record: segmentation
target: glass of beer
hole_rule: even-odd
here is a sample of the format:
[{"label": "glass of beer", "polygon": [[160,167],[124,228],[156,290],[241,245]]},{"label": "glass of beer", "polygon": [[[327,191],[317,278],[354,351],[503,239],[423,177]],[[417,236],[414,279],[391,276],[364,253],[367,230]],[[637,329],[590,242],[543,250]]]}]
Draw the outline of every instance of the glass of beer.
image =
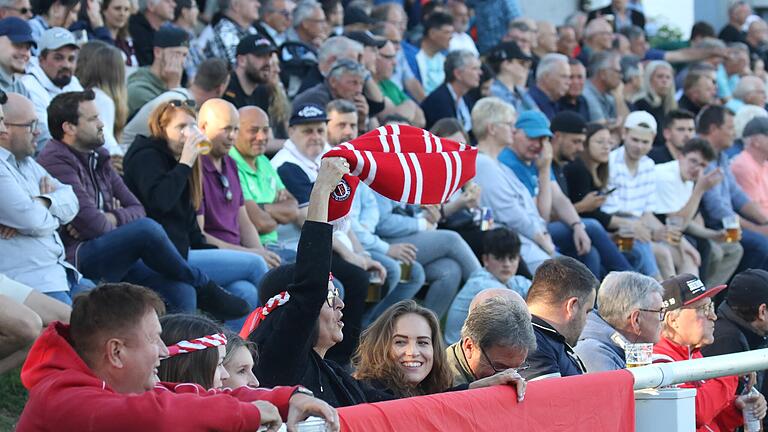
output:
[{"label": "glass of beer", "polygon": [[677,216],[670,216],[666,218],[667,240],[668,243],[673,246],[676,246],[680,244],[680,240],[683,229],[684,218]]},{"label": "glass of beer", "polygon": [[624,348],[626,364],[627,368],[631,368],[649,365],[652,363],[653,345],[652,343],[637,343],[633,344],[626,344]]},{"label": "glass of beer", "polygon": [[722,219],[722,225],[726,232],[725,241],[728,243],[737,242],[741,240],[741,233],[739,217],[738,215],[732,215]]},{"label": "glass of beer", "polygon": [[401,271],[400,282],[402,283],[406,283],[410,281],[411,279],[411,263],[402,261],[400,263]]},{"label": "glass of beer", "polygon": [[191,124],[182,130],[183,137],[185,138],[188,136],[198,136],[202,138],[196,145],[198,149],[200,154],[205,155],[209,154],[212,147],[212,143],[208,139],[200,130],[196,124]]},{"label": "glass of beer", "polygon": [[369,271],[369,283],[367,295],[366,299],[366,303],[376,303],[380,301],[382,297],[382,289],[383,281],[377,272]]},{"label": "glass of beer", "polygon": [[628,252],[633,249],[634,241],[634,228],[630,225],[622,225],[619,229],[615,239],[618,248],[620,252]]}]

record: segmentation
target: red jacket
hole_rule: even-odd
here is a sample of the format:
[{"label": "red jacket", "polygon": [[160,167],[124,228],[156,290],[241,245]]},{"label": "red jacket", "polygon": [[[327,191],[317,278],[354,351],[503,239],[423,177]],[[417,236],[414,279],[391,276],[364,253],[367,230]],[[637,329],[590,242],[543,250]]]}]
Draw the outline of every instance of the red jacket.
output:
[{"label": "red jacket", "polygon": [[70,326],[57,322],[50,325],[34,344],[22,369],[21,378],[30,395],[17,427],[18,432],[37,431],[119,432],[154,431],[254,431],[259,428],[260,416],[258,409],[249,402],[255,400],[263,400],[274,403],[285,420],[287,416],[288,402],[295,389],[291,387],[277,387],[272,390],[244,387],[234,390],[207,390],[195,384],[177,384],[161,383],[154,390],[138,394],[120,394],[108,387],[106,383],[96,376],[74,350],[68,340]]},{"label": "red jacket", "polygon": [[[743,414],[734,404],[738,382],[738,376],[728,376],[682,384],[678,387],[689,388],[695,388],[697,392],[695,399],[696,422],[697,432],[723,432],[732,431],[743,424]],[[687,346],[682,346],[662,337],[654,347],[654,363],[662,363],[694,359],[703,357],[699,349],[691,349]]]}]

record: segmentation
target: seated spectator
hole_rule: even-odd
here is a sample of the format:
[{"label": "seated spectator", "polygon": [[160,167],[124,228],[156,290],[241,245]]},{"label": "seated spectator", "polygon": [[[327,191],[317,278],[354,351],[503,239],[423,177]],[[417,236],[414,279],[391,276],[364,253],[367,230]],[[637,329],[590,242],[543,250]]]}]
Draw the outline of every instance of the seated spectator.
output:
[{"label": "seated spectator", "polygon": [[217,23],[213,26],[214,38],[208,42],[204,52],[206,57],[215,57],[224,59],[234,66],[236,61],[236,50],[241,40],[247,36],[257,34],[257,30],[252,24],[258,20],[259,16],[259,3],[251,0],[231,0],[221,5],[222,13],[221,17]]},{"label": "seated spectator", "polygon": [[584,95],[589,108],[591,122],[605,123],[612,131],[620,126],[629,113],[627,105],[621,92],[621,76],[620,57],[617,53],[610,51],[597,53],[591,57],[588,69],[588,78],[584,88]]},{"label": "seated spectator", "polygon": [[[57,426],[67,430],[82,430],[88,428],[108,428],[117,421],[122,427],[137,430],[159,430],[171,422],[187,429],[214,429],[224,431],[235,431],[245,427],[256,429],[261,425],[276,429],[282,422],[280,411],[293,421],[299,421],[310,415],[322,415],[333,429],[337,428],[336,413],[321,402],[291,387],[261,390],[244,387],[236,390],[210,390],[192,383],[177,384],[158,382],[157,369],[170,352],[160,337],[162,331],[158,318],[164,311],[162,301],[156,294],[142,287],[124,284],[106,284],[78,298],[72,312],[71,324],[56,323],[48,328],[33,346],[22,373],[22,381],[31,395],[18,424],[21,429],[45,429],[55,421]],[[82,406],[100,406],[85,413]],[[210,415],[199,416],[203,410]],[[279,410],[269,402],[275,402]]]},{"label": "seated spectator", "polygon": [[590,12],[588,16],[588,20],[592,20],[600,16],[609,15],[613,16],[614,31],[619,31],[626,27],[633,26],[637,26],[644,29],[646,20],[643,13],[629,6],[627,0],[612,0],[608,6]]},{"label": "seated spectator", "polygon": [[[666,363],[691,359],[702,358],[701,348],[714,342],[713,332],[717,318],[712,297],[727,287],[723,285],[708,288],[697,278],[690,274],[683,274],[662,283],[664,288],[663,305],[667,310],[659,342],[654,347],[654,363]],[[762,395],[753,396],[749,395],[736,396],[738,379],[735,375],[679,384],[679,388],[696,388],[695,411],[697,430],[732,430],[743,424],[743,411],[749,409],[761,420],[766,416],[766,402]]]},{"label": "seated spectator", "polygon": [[232,332],[224,331],[227,338],[226,350],[226,354],[223,360],[223,365],[227,372],[228,378],[222,378],[222,387],[235,389],[243,386],[258,387],[260,383],[253,373],[254,361],[256,354],[254,346],[252,342],[243,340],[240,336]]},{"label": "seated spectator", "polygon": [[657,343],[659,339],[664,315],[666,311],[662,304],[663,287],[654,279],[634,272],[612,272],[605,277],[598,290],[597,301],[597,308],[588,315],[586,324],[574,349],[590,373],[622,369],[626,369],[625,350],[626,345],[632,343]]},{"label": "seated spectator", "polygon": [[43,328],[54,321],[68,322],[71,308],[63,303],[42,294],[33,288],[17,282],[0,273],[0,307],[4,311],[0,319],[0,375],[21,365],[27,357],[28,349],[40,334]]},{"label": "seated spectator", "polygon": [[533,54],[532,50],[537,42],[536,35],[538,31],[536,22],[532,18],[519,17],[508,23],[508,31],[503,40],[514,42],[518,45],[523,53],[532,57],[535,61],[539,59]]},{"label": "seated spectator", "polygon": [[548,119],[552,119],[560,110],[559,100],[568,93],[569,89],[571,72],[568,57],[557,53],[552,53],[541,58],[536,69],[535,84],[531,85],[529,90],[529,94],[536,103],[540,111],[546,115]]},{"label": "seated spectator", "polygon": [[21,78],[16,74],[24,74],[30,57],[31,48],[36,45],[30,26],[26,21],[16,17],[7,17],[0,20],[0,91],[16,93],[29,98],[29,92],[23,84]]},{"label": "seated spectator", "polygon": [[670,110],[664,117],[663,128],[663,133],[662,146],[656,145],[656,139],[654,145],[648,155],[657,165],[676,160],[685,144],[695,135],[695,125],[694,116],[691,112],[679,109]]},{"label": "seated spectator", "polygon": [[733,97],[726,105],[728,108],[737,113],[745,106],[750,105],[765,108],[766,104],[766,85],[764,80],[759,77],[747,75],[740,78],[738,83],[733,91]]},{"label": "seated spectator", "polygon": [[[655,119],[658,125],[666,125],[671,112],[677,109],[677,102],[675,98],[674,70],[670,64],[662,60],[654,60],[645,65],[645,69],[643,77],[642,89],[637,98],[633,100],[632,111],[648,111]],[[657,134],[654,144],[654,150],[662,146],[665,141],[665,134]]]},{"label": "seated spectator", "polygon": [[129,32],[129,20],[131,16],[132,8],[132,4],[130,0],[104,0],[101,5],[101,11],[103,18],[104,26],[109,32],[113,45],[121,51],[122,57],[125,65],[128,70],[133,70],[139,66],[134,47],[132,38]]},{"label": "seated spectator", "polygon": [[[768,272],[760,269],[749,269],[735,276],[728,286],[725,299],[717,308],[717,319],[715,323],[713,336],[714,340],[712,344],[702,347],[701,352],[705,357],[750,351],[765,348],[768,329],[766,325],[766,309],[768,305]],[[757,390],[764,394],[766,389],[765,371],[757,371]],[[740,382],[735,394],[739,395],[743,391],[744,383]]]},{"label": "seated spectator", "polygon": [[[347,14],[340,0],[321,1],[326,20],[327,31],[329,35],[339,35],[344,34],[346,26],[344,22]],[[368,28],[367,26],[361,30],[367,32]],[[349,5],[350,10],[352,10],[353,6]],[[356,31],[350,29],[349,31]]]},{"label": "seated spectator", "polygon": [[324,41],[320,46],[317,53],[317,66],[309,68],[306,74],[301,77],[301,82],[295,95],[300,94],[313,87],[324,82],[330,70],[337,61],[345,59],[358,63],[363,56],[364,48],[362,43],[345,36],[332,36]]},{"label": "seated spectator", "polygon": [[571,59],[575,59],[576,50],[579,44],[574,27],[566,24],[557,27],[557,33],[556,52],[565,55]]},{"label": "seated spectator", "polygon": [[513,367],[502,371],[497,374],[453,387],[450,364],[443,342],[439,322],[433,312],[419,305],[412,299],[394,304],[364,332],[360,347],[356,355],[356,365],[355,378],[393,398],[401,398],[471,388],[478,388],[501,384],[510,384],[517,387],[518,401],[522,401],[525,391],[525,382]]},{"label": "seated spectator", "polygon": [[71,304],[70,290],[73,294],[88,283],[80,284],[81,276],[73,266],[67,262],[63,243],[57,232],[60,227],[72,221],[78,212],[78,200],[72,188],[55,180],[32,157],[36,148],[37,122],[32,101],[18,94],[0,92],[0,116],[4,116],[4,121],[0,121],[0,179],[0,191],[0,226],[4,231],[0,247],[0,272],[20,283],[30,286],[51,297],[67,304]]},{"label": "seated spectator", "polygon": [[728,23],[721,30],[717,37],[727,42],[742,42],[744,39],[744,34],[742,28],[748,18],[752,13],[752,9],[747,1],[735,1],[728,9]]},{"label": "seated spectator", "polygon": [[453,19],[454,32],[451,38],[448,51],[453,51],[461,49],[470,51],[479,57],[479,53],[473,38],[467,33],[470,29],[470,13],[468,8],[464,1],[458,0],[449,2],[447,6]]},{"label": "seated spectator", "polygon": [[731,102],[733,97],[733,93],[745,71],[749,71],[750,65],[749,48],[745,43],[739,42],[732,42],[727,45],[726,55],[717,66],[716,76],[717,96],[732,112],[738,110],[738,103],[734,106]]},{"label": "seated spectator", "polygon": [[[268,115],[258,107],[246,106],[239,110],[239,130],[234,146],[229,153],[236,164],[249,218],[259,233],[261,244],[274,251],[279,241],[277,229],[279,225],[292,224],[298,221],[298,203],[295,197],[288,191],[267,157],[264,155],[271,132]],[[289,261],[293,260],[281,254],[281,259]]]},{"label": "seated spectator", "polygon": [[584,151],[586,137],[587,125],[583,117],[577,113],[565,111],[556,115],[552,120],[550,127],[552,134],[551,140],[552,152],[552,162],[551,167],[553,177],[564,194],[568,195],[568,184],[563,171],[566,166],[575,160],[578,155]]},{"label": "seated spectator", "polygon": [[[32,12],[36,15],[28,21],[32,31],[32,35],[35,41],[40,41],[43,33],[48,29],[56,27],[67,28],[75,22],[81,7],[81,3],[76,0],[42,0],[34,3]],[[35,48],[32,53],[37,55],[39,51]]]},{"label": "seated spectator", "polygon": [[468,95],[469,91],[480,85],[481,63],[471,52],[462,50],[449,53],[444,62],[445,81],[428,94],[427,98],[421,103],[421,108],[424,112],[426,120],[426,128],[430,128],[439,120],[443,118],[457,118],[462,125],[465,131],[469,133],[472,129],[471,111],[476,101],[475,99]]},{"label": "seated spectator", "polygon": [[419,105],[391,80],[396,64],[397,51],[394,44],[388,41],[379,51],[376,61],[376,67],[373,77],[382,93],[387,100],[385,102],[387,106],[378,116],[380,119],[388,115],[395,114],[403,116],[413,125],[419,127],[424,127],[426,122],[424,113]]},{"label": "seated spectator", "polygon": [[103,146],[104,138],[93,91],[63,93],[55,97],[48,108],[52,139],[38,157],[38,162],[56,178],[72,187],[79,201],[79,211],[62,233],[68,259],[89,279],[113,282],[127,281],[152,287],[162,295],[175,307],[180,306],[170,301],[177,294],[166,291],[183,290],[176,285],[187,285],[183,291],[196,291],[200,307],[210,312],[219,319],[239,318],[247,313],[247,305],[219,287],[197,269],[191,267],[179,253],[157,223],[144,217],[144,209],[109,163],[109,157]]},{"label": "seated spectator", "polygon": [[604,17],[597,17],[589,21],[584,28],[583,35],[583,41],[581,50],[577,57],[587,68],[591,63],[591,57],[596,53],[607,51],[613,49],[613,25]]},{"label": "seated spectator", "polygon": [[421,41],[418,52],[405,52],[408,64],[423,87],[425,95],[429,95],[443,83],[449,75],[445,73],[443,65],[446,61],[446,56],[444,52],[450,49],[450,42],[455,29],[453,23],[453,17],[445,12],[437,12],[428,16],[424,23],[424,36]]},{"label": "seated spectator", "polygon": [[[109,29],[105,26],[104,17],[102,10],[103,5],[99,3],[94,3],[80,2],[80,7],[77,14],[77,20],[71,23],[66,28],[73,32],[84,33],[87,38],[86,41],[99,40],[112,44],[113,40]],[[128,14],[125,15],[125,22],[127,25]]]},{"label": "seated spectator", "polygon": [[527,82],[532,62],[532,58],[521,51],[515,42],[503,42],[491,50],[487,57],[487,61],[496,76],[491,85],[491,95],[497,97],[514,106],[518,112],[538,109],[536,103],[527,92]]},{"label": "seated spectator", "polygon": [[94,103],[99,107],[99,118],[103,123],[104,147],[109,153],[118,174],[122,176],[122,157],[125,151],[119,145],[117,140],[121,135],[127,119],[127,93],[124,62],[119,50],[115,47],[99,41],[93,41],[83,45],[78,56],[78,62],[75,74],[84,88],[92,90],[95,95]]},{"label": "seated spectator", "polygon": [[130,35],[132,39],[135,53],[139,66],[148,66],[154,63],[156,52],[153,50],[158,46],[155,41],[155,35],[163,26],[173,20],[175,4],[172,0],[149,0],[140,3],[140,7],[138,11],[130,17],[128,26]]},{"label": "seated spectator", "polygon": [[767,50],[766,42],[768,42],[768,23],[762,18],[753,21],[748,27],[744,42],[749,46],[750,53],[750,57],[754,58],[756,57],[765,61],[766,59]]},{"label": "seated spectator", "polygon": [[593,310],[598,282],[594,276],[584,265],[569,257],[557,257],[543,263],[536,271],[531,288],[528,294],[527,303],[532,316],[532,324],[536,339],[536,350],[528,353],[528,362],[531,367],[521,372],[524,377],[529,380],[550,378],[584,374],[586,370],[583,363],[573,349],[587,321],[588,314]]},{"label": "seated spectator", "polygon": [[[188,34],[183,30],[169,25],[161,28],[154,36],[153,47],[154,52],[153,61],[150,66],[143,66],[130,75],[127,82],[128,96],[128,105],[129,117],[133,116],[143,105],[165,92],[180,86],[183,72],[183,65],[188,53]],[[158,0],[164,2],[168,0]]]},{"label": "seated spectator", "polygon": [[[71,32],[61,27],[53,27],[43,32],[39,40],[38,47],[39,51],[38,62],[31,62],[27,69],[27,73],[21,77],[21,82],[29,93],[29,98],[33,102],[39,123],[41,133],[38,137],[38,149],[42,149],[44,145],[51,137],[48,131],[46,109],[54,96],[63,92],[82,91],[83,87],[74,75],[79,49]],[[119,148],[113,148],[112,151],[119,151]]]},{"label": "seated spectator", "polygon": [[504,288],[512,290],[525,299],[532,282],[524,276],[516,275],[520,259],[520,240],[514,232],[503,226],[486,232],[483,239],[484,251],[482,257],[483,267],[473,273],[458,293],[451,304],[445,323],[445,340],[449,343],[455,343],[459,341],[461,328],[469,313],[470,305],[477,294],[486,289],[493,288]]},{"label": "seated spectator", "polygon": [[731,169],[736,180],[748,197],[760,207],[764,214],[768,214],[768,165],[766,161],[768,157],[768,117],[756,117],[746,125],[742,134],[745,146],[743,151],[733,158],[731,162]]},{"label": "seated spectator", "polygon": [[568,90],[564,96],[560,99],[559,103],[560,111],[572,111],[578,113],[586,122],[591,120],[589,108],[588,104],[583,94],[584,87],[586,79],[586,69],[582,63],[576,59],[569,58],[570,74],[570,82]]},{"label": "seated spectator", "polygon": [[17,17],[26,20],[30,20],[33,16],[32,9],[29,0],[17,0],[15,1],[9,2],[0,7],[0,19],[8,17]]},{"label": "seated spectator", "polygon": [[709,141],[716,153],[716,159],[710,163],[705,172],[719,169],[724,177],[723,181],[706,192],[702,200],[701,209],[706,227],[718,231],[723,229],[723,219],[730,216],[738,215],[741,229],[741,243],[744,253],[737,272],[750,268],[760,268],[768,271],[768,229],[765,225],[768,221],[768,216],[761,210],[760,206],[746,195],[737,181],[725,151],[733,144],[733,115],[726,109],[720,106],[708,106],[698,117],[697,132],[700,137]]},{"label": "seated spectator", "polygon": [[314,51],[317,50],[328,36],[326,25],[326,18],[321,4],[314,0],[302,0],[297,2],[296,6],[293,10],[292,15],[292,28],[288,29],[286,33],[286,41],[299,42],[304,44]]},{"label": "seated spectator", "polygon": [[262,3],[260,11],[260,20],[255,26],[259,27],[260,32],[270,39],[273,45],[279,47],[287,40],[286,32],[291,25],[291,12],[288,6],[291,0],[267,0]]},{"label": "seated spectator", "polygon": [[557,52],[557,31],[555,26],[551,22],[544,20],[537,21],[537,38],[535,46],[533,50],[533,55],[540,58],[547,54]]},{"label": "seated spectator", "polygon": [[197,67],[207,58],[197,42],[197,30],[199,10],[196,2],[192,0],[179,0],[175,2],[173,25],[186,31],[190,41],[188,55],[184,63],[184,70],[187,78],[195,77],[197,71]]},{"label": "seated spectator", "polygon": [[734,125],[735,139],[732,146],[726,150],[726,153],[731,159],[743,151],[744,147],[743,135],[743,131],[747,123],[756,117],[768,117],[768,112],[763,108],[755,106],[744,106],[734,117]]},{"label": "seated spectator", "polygon": [[700,112],[703,107],[715,101],[717,90],[714,78],[714,69],[706,64],[702,64],[695,68],[692,67],[684,79],[682,96],[679,98],[678,103],[679,108],[689,111],[696,115]]}]

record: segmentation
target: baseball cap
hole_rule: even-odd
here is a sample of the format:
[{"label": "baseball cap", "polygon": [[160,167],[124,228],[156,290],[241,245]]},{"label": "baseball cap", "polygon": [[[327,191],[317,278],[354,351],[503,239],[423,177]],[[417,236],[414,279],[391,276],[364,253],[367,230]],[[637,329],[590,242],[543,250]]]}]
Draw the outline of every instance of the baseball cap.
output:
[{"label": "baseball cap", "polygon": [[385,45],[387,41],[386,39],[374,36],[370,31],[355,31],[343,34],[348,38],[358,42],[366,46],[372,46],[377,48],[381,48]]},{"label": "baseball cap", "polygon": [[34,46],[38,46],[32,34],[32,30],[27,21],[17,17],[7,17],[0,20],[0,36],[6,36],[14,43],[30,43]]},{"label": "baseball cap", "polygon": [[515,127],[524,131],[527,137],[532,138],[551,137],[552,133],[550,130],[550,122],[544,114],[538,111],[525,111],[520,114],[515,124]]},{"label": "baseball cap", "polygon": [[164,48],[187,47],[189,44],[189,36],[186,31],[178,27],[171,25],[164,25],[155,33],[153,41],[153,47]]},{"label": "baseball cap", "polygon": [[70,46],[78,48],[74,35],[67,29],[60,27],[53,27],[43,32],[39,40],[38,47],[41,52],[47,50],[57,50],[65,46]]},{"label": "baseball cap", "polygon": [[507,42],[502,42],[492,49],[489,55],[489,60],[499,62],[507,60],[518,59],[528,61],[533,61],[532,57],[524,53],[514,41],[505,41]]},{"label": "baseball cap", "polygon": [[742,137],[746,137],[763,134],[764,135],[768,135],[768,117],[755,117],[747,123],[743,130]]},{"label": "baseball cap", "polygon": [[628,129],[639,129],[649,131],[655,134],[657,133],[657,121],[651,114],[645,111],[632,111],[627,117],[624,123],[624,127]]},{"label": "baseball cap", "polygon": [[270,54],[277,51],[276,47],[266,38],[257,34],[251,34],[242,38],[238,44],[236,50],[236,55],[240,55],[253,54],[259,56]]},{"label": "baseball cap", "polygon": [[355,6],[347,6],[344,11],[343,26],[346,26],[356,24],[361,24],[372,25],[376,23],[376,20],[370,17],[362,8]]},{"label": "baseball cap", "polygon": [[664,289],[663,300],[663,306],[669,311],[681,308],[704,298],[713,297],[728,286],[724,285],[719,285],[708,289],[699,278],[691,274],[685,273],[663,281],[662,285]]},{"label": "baseball cap", "polygon": [[552,132],[560,132],[576,134],[586,134],[586,123],[583,117],[579,113],[571,111],[562,111],[553,117],[550,128]]},{"label": "baseball cap", "polygon": [[748,269],[736,275],[731,282],[726,297],[727,303],[732,306],[758,306],[764,303],[768,303],[768,271],[760,269]]},{"label": "baseball cap", "polygon": [[291,126],[308,123],[325,122],[328,120],[325,110],[321,106],[314,104],[306,104],[295,107],[289,122],[289,126]]}]

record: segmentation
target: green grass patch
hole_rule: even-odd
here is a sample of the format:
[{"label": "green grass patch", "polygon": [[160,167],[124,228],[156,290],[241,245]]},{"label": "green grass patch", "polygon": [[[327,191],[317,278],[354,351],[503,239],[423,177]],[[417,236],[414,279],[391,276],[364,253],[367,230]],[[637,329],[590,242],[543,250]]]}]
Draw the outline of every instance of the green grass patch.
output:
[{"label": "green grass patch", "polygon": [[20,379],[20,368],[0,375],[0,431],[12,431],[22,411],[27,400],[27,391],[22,385]]}]

